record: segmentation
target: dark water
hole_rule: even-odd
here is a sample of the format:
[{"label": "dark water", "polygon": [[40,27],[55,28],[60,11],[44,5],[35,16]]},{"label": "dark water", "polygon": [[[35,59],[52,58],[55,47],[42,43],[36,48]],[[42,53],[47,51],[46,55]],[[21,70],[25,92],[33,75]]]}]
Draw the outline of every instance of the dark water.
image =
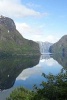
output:
[{"label": "dark water", "polygon": [[16,57],[18,56],[14,57],[16,56],[12,57],[0,57],[0,100],[7,100],[4,98],[8,97],[8,96],[11,92],[11,91],[17,87],[18,87],[22,86],[31,90],[32,88],[33,90],[33,86],[35,83],[38,87],[39,85],[43,80],[46,81],[46,80],[43,76],[42,78],[42,73],[48,74],[51,73],[55,75],[61,72],[62,68],[65,68],[66,70],[67,64],[67,56],[65,55],[54,55],[44,54],[46,55],[41,55],[41,57],[37,56],[20,56]]}]

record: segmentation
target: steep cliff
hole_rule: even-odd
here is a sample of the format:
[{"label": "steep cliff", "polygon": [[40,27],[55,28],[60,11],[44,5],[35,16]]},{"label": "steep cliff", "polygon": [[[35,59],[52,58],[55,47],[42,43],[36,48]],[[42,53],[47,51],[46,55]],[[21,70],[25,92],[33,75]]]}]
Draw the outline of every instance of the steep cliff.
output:
[{"label": "steep cliff", "polygon": [[0,53],[4,53],[19,54],[40,54],[39,47],[37,43],[30,40],[24,39],[20,33],[16,30],[16,28],[15,24],[13,20],[7,17],[1,16],[0,17]]},{"label": "steep cliff", "polygon": [[67,35],[64,35],[59,41],[53,44],[50,48],[50,52],[53,53],[67,53]]}]

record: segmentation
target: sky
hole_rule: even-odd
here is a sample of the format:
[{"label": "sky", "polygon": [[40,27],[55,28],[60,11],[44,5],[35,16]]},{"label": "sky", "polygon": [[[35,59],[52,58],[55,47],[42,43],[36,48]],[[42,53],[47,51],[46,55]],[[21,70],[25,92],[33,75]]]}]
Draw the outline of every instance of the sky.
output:
[{"label": "sky", "polygon": [[67,35],[67,0],[0,0],[0,15],[2,15],[13,19],[16,25],[17,30],[19,31],[24,38],[35,41],[43,41],[43,42],[47,41],[53,43],[57,42],[62,36]]}]

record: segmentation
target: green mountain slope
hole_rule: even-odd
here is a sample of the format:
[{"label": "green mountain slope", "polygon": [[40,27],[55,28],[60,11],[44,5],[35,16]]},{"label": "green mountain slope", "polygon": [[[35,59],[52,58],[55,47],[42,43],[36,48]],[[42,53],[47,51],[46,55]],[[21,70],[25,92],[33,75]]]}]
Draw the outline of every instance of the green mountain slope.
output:
[{"label": "green mountain slope", "polygon": [[51,46],[49,51],[52,53],[67,53],[67,35],[66,35],[62,37],[59,41],[55,43]]},{"label": "green mountain slope", "polygon": [[39,47],[37,43],[30,40],[24,39],[20,33],[16,30],[16,27],[14,21],[11,19],[10,18],[1,16],[0,19],[0,52],[3,53],[1,52],[5,53],[18,54],[40,54]]}]

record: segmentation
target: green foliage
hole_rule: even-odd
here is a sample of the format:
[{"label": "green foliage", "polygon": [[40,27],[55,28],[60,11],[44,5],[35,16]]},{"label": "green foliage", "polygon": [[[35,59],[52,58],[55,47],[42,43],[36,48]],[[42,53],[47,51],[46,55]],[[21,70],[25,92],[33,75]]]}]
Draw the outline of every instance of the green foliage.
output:
[{"label": "green foliage", "polygon": [[6,100],[67,100],[67,71],[63,70],[65,71],[63,71],[57,75],[55,76],[51,74],[47,75],[43,74],[45,73],[41,74],[47,79],[47,82],[44,82],[44,81],[40,84],[41,86],[41,88],[38,88],[35,84],[34,89],[36,89],[32,92],[29,91],[22,88],[17,89],[13,91],[9,98]]},{"label": "green foliage", "polygon": [[[42,82],[41,86],[43,87],[41,89],[37,88],[36,89],[36,95],[35,95],[33,100],[63,100],[67,100],[67,72],[61,72],[61,73],[55,76],[51,74],[47,75],[46,76],[43,72],[43,76],[47,79],[47,82]],[[39,98],[40,99],[38,99],[38,98]]]},{"label": "green foliage", "polygon": [[16,89],[9,95],[11,96],[6,99],[9,100],[31,100],[32,96],[33,98],[33,93],[32,92],[27,90],[22,87]]}]

